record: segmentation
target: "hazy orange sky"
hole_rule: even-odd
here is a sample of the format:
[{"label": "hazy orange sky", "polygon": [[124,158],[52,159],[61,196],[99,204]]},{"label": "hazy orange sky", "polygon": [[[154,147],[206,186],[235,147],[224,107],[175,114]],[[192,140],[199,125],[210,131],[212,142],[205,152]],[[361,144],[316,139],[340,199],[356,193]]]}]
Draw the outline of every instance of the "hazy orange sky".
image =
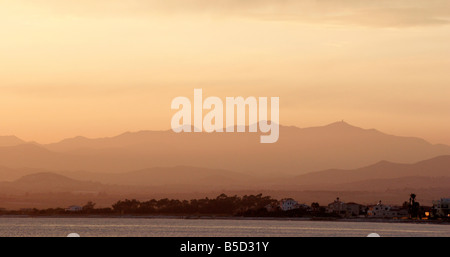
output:
[{"label": "hazy orange sky", "polygon": [[450,143],[450,2],[427,0],[380,1],[362,0],[285,1],[275,0],[193,0],[140,0],[130,1],[108,0],[0,0],[0,135],[15,135],[23,139],[46,143],[80,135],[91,137],[112,136],[127,131],[169,129],[171,117],[176,112],[170,109],[171,100],[177,96],[193,97],[193,88],[203,88],[204,96],[280,96],[280,124],[302,127],[323,125],[342,119],[356,126],[378,129],[391,134],[421,137],[435,143]]}]

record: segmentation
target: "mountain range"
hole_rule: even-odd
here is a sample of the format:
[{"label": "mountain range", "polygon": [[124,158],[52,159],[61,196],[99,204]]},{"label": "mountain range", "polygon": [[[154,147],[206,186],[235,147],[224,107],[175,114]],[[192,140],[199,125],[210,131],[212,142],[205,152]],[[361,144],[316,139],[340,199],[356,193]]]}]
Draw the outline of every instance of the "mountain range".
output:
[{"label": "mountain range", "polygon": [[302,128],[281,126],[279,142],[275,144],[259,144],[259,133],[174,133],[170,131],[153,131],[129,132],[114,137],[93,139],[78,137],[47,145],[29,143],[12,136],[0,137],[0,182],[0,206],[28,206],[32,205],[47,206],[51,203],[65,203],[94,198],[99,200],[99,195],[108,195],[104,200],[105,205],[123,197],[174,196],[183,197],[224,192],[235,193],[266,192],[275,196],[302,197],[305,202],[330,199],[333,195],[343,195],[354,201],[369,201],[383,197],[388,201],[399,201],[411,191],[421,192],[427,201],[450,195],[450,147],[445,145],[434,145],[418,138],[391,136],[373,129],[362,129],[343,122],[336,122],[322,127]]},{"label": "mountain range", "polygon": [[433,145],[420,138],[392,136],[373,129],[362,129],[343,122],[337,122],[321,127],[302,128],[281,126],[279,142],[272,144],[259,144],[259,133],[175,133],[171,131],[154,131],[128,132],[115,137],[92,139],[81,137],[67,139],[57,143],[44,145],[32,144],[23,144],[0,147],[0,166],[11,168],[33,168],[54,171],[86,171],[108,173],[117,173],[156,167],[188,166],[230,170],[255,175],[301,175],[309,172],[333,168],[340,169],[354,169],[375,163],[381,160],[402,163],[411,163],[443,155],[450,155],[450,145]]}]

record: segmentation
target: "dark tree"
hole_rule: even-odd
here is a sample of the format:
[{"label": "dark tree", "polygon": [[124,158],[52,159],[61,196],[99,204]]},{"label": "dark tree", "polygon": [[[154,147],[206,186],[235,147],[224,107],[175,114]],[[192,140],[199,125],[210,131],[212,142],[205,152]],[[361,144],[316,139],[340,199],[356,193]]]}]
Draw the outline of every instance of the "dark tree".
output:
[{"label": "dark tree", "polygon": [[82,208],[83,211],[85,212],[89,212],[93,211],[96,204],[91,201],[87,202]]},{"label": "dark tree", "polygon": [[420,205],[415,199],[416,199],[416,194],[412,193],[410,195],[408,210],[410,218],[415,218],[419,217]]}]

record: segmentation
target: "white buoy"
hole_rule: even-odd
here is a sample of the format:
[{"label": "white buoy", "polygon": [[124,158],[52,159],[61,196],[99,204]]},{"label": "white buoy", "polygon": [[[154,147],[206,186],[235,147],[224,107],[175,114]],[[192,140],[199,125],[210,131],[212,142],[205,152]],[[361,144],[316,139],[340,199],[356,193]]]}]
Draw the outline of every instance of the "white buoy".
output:
[{"label": "white buoy", "polygon": [[66,236],[68,237],[80,237],[80,235],[76,233],[71,233]]},{"label": "white buoy", "polygon": [[366,236],[368,237],[380,237],[380,235],[376,233],[371,233]]}]

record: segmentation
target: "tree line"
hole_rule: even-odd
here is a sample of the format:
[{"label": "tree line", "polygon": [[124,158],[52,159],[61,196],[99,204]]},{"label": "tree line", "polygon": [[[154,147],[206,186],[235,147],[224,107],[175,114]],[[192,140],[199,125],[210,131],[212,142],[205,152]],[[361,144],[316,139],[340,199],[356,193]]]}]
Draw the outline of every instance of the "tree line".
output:
[{"label": "tree line", "polygon": [[[61,208],[37,209],[5,210],[0,209],[0,214],[17,215],[81,215],[85,214],[112,215],[166,215],[209,216],[207,215],[228,216],[261,217],[301,217],[305,216],[316,217],[341,217],[337,214],[332,212],[327,212],[325,206],[320,206],[318,202],[313,202],[309,208],[299,208],[287,211],[282,211],[279,207],[279,201],[269,196],[263,196],[263,194],[238,196],[228,196],[225,194],[221,194],[214,198],[210,198],[206,197],[201,199],[183,200],[171,199],[166,198],[157,200],[153,199],[146,201],[141,201],[134,199],[119,200],[110,207],[106,208],[95,208],[95,203],[90,201],[77,210],[73,210]],[[408,208],[409,218],[422,218],[424,211],[416,200],[416,195],[411,193],[409,202],[405,201],[403,205],[404,210]]]},{"label": "tree line", "polygon": [[254,195],[245,195],[242,197],[236,196],[227,196],[226,194],[222,194],[214,198],[209,198],[186,200],[167,199],[167,198],[158,200],[154,199],[142,202],[134,199],[132,200],[121,200],[112,205],[113,212],[123,214],[199,214],[234,215],[245,214],[246,212],[264,209],[266,205],[278,202],[270,196],[263,196],[262,194]]},{"label": "tree line", "polygon": [[118,201],[108,208],[95,208],[96,204],[91,201],[82,206],[81,210],[75,211],[71,211],[64,208],[55,208],[41,209],[33,208],[17,210],[12,210],[8,211],[0,209],[0,214],[21,215],[19,214],[34,215],[70,215],[89,214],[136,215],[222,215],[231,216],[256,215],[265,209],[265,205],[276,204],[278,201],[270,196],[263,196],[263,194],[238,196],[228,196],[225,194],[221,194],[214,198],[208,198],[185,200],[170,199],[166,198],[157,200],[153,199],[146,201],[141,201],[134,199],[127,199]]}]

